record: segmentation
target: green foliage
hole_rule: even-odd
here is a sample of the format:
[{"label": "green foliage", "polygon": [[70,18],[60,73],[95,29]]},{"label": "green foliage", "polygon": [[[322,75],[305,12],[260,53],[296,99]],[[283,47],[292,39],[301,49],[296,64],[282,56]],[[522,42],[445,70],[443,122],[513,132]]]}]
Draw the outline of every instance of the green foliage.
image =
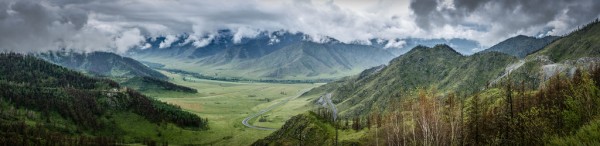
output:
[{"label": "green foliage", "polygon": [[506,66],[517,61],[515,57],[496,52],[479,53],[469,56],[463,56],[446,45],[439,45],[431,48],[419,46],[407,53],[391,61],[389,65],[380,69],[375,68],[364,72],[359,76],[346,78],[315,89],[306,94],[313,94],[318,91],[333,92],[335,96],[333,102],[339,105],[342,110],[341,115],[346,116],[364,115],[376,108],[380,108],[380,111],[384,111],[383,107],[385,107],[390,100],[410,96],[415,89],[420,88],[433,88],[443,92],[458,91],[465,93],[472,93],[478,91],[487,86],[490,81],[503,73]]},{"label": "green foliage", "polygon": [[561,137],[554,137],[546,144],[551,145],[600,145],[600,120],[596,119],[596,120],[592,121],[578,129],[574,134],[569,135]]},{"label": "green foliage", "polygon": [[[0,126],[4,132],[0,132],[0,142],[14,138],[24,140],[16,142],[23,144],[31,142],[59,143],[66,142],[71,143],[73,138],[81,138],[83,142],[92,142],[96,144],[107,142],[113,143],[122,136],[128,134],[116,126],[112,114],[118,112],[133,112],[156,124],[165,123],[172,123],[185,128],[200,130],[208,128],[206,119],[202,119],[191,113],[182,111],[181,108],[151,99],[132,90],[120,87],[116,82],[104,79],[95,79],[53,64],[48,63],[34,57],[11,53],[6,54],[0,54],[0,75],[0,103],[2,107],[0,111],[0,121],[7,124]],[[26,136],[33,131],[48,131],[38,135],[32,140]],[[33,128],[23,127],[23,122],[30,123],[37,126]],[[21,116],[20,112],[13,109],[25,109],[27,116]],[[10,131],[16,127],[22,127],[20,131]],[[102,136],[110,136],[112,139],[102,139]],[[58,135],[58,137],[51,136]]]},{"label": "green foliage", "polygon": [[276,145],[333,145],[335,140],[335,131],[332,125],[328,124],[324,119],[320,118],[313,112],[301,114],[293,117],[284,124],[283,127],[263,139],[256,141],[253,145],[257,146]]}]

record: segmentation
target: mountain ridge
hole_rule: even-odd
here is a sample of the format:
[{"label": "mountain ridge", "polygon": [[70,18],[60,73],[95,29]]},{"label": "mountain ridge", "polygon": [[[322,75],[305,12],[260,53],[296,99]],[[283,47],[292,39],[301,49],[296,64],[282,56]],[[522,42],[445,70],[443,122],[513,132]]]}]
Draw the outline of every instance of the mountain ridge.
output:
[{"label": "mountain ridge", "polygon": [[92,74],[101,76],[116,77],[141,77],[145,76],[150,77],[161,79],[167,79],[167,77],[161,73],[150,68],[134,59],[126,57],[121,56],[113,53],[103,52],[82,53],[66,52],[48,52],[35,55],[41,58],[48,61],[71,69],[80,71]]},{"label": "mountain ridge", "polygon": [[[156,63],[161,62],[165,64],[166,68],[177,69],[218,76],[239,77],[243,76],[247,78],[260,79],[325,79],[336,78],[357,73],[361,70],[386,63],[395,56],[386,50],[367,45],[351,44],[342,43],[329,37],[325,42],[318,43],[307,40],[307,36],[300,33],[295,34],[283,32],[269,34],[263,33],[253,39],[243,38],[237,43],[232,41],[233,37],[226,34],[213,38],[208,45],[201,47],[197,47],[190,44],[172,44],[172,46],[167,48],[152,48],[134,51],[129,54],[132,57],[143,61]],[[167,60],[174,59],[184,63],[184,65],[173,63]]]},{"label": "mountain ridge", "polygon": [[509,38],[483,51],[484,52],[494,51],[508,54],[519,58],[523,58],[528,55],[542,49],[547,45],[551,43],[555,40],[561,38],[556,36],[546,36],[542,38],[531,37],[523,35],[519,35],[514,37]]}]

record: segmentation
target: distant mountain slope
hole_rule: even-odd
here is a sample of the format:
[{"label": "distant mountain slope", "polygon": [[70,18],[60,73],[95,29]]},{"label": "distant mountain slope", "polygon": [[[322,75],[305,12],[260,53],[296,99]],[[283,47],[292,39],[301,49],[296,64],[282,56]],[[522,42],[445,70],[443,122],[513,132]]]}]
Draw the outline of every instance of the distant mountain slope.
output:
[{"label": "distant mountain slope", "polygon": [[[367,68],[387,63],[394,55],[383,49],[368,45],[352,44],[346,44],[330,38],[321,43],[317,43],[310,41],[308,36],[300,33],[295,34],[284,32],[262,33],[254,38],[243,38],[237,43],[233,41],[233,35],[228,31],[222,31],[205,46],[197,47],[190,43],[186,44],[178,40],[166,48],[159,48],[162,39],[150,40],[152,47],[148,49],[132,51],[130,55],[134,58],[144,61],[163,64],[167,68],[201,73],[210,76],[221,76],[240,77],[254,79],[312,79],[335,78],[355,74]],[[179,40],[186,40],[185,35]]]},{"label": "distant mountain slope", "polygon": [[562,38],[555,41],[547,46],[541,50],[531,55],[533,57],[543,55],[548,56],[551,61],[557,62],[561,62],[567,60],[573,60],[578,59],[582,57],[600,57],[600,23],[597,19],[595,21],[572,33]]},{"label": "distant mountain slope", "polygon": [[560,37],[554,36],[547,36],[542,38],[538,38],[521,35],[516,36],[503,41],[483,51],[484,52],[488,52],[492,51],[499,52],[511,55],[516,57],[523,58],[528,55],[541,49],[552,42],[553,41],[559,38]]},{"label": "distant mountain slope", "polygon": [[[32,56],[25,56],[18,54],[0,54],[0,107],[0,133],[0,142],[9,145],[23,145],[41,143],[61,145],[112,145],[116,142],[141,142],[140,139],[145,139],[149,141],[161,139],[151,139],[152,136],[136,133],[121,126],[133,119],[138,123],[147,123],[151,126],[170,122],[178,127],[194,130],[207,129],[207,121],[191,113],[183,111],[179,107],[161,102],[142,95],[134,90],[120,87],[116,82],[109,80],[92,78],[71,70],[44,61]],[[155,127],[143,127],[149,130]]]},{"label": "distant mountain slope", "polygon": [[392,60],[389,65],[381,69],[377,72],[366,76],[346,78],[346,79],[325,85],[314,90],[317,92],[333,92],[335,98],[333,100],[341,110],[340,115],[351,115],[364,114],[376,107],[382,107],[392,98],[396,98],[409,95],[417,88],[434,88],[441,92],[450,91],[469,93],[477,91],[481,89],[494,79],[502,75],[507,65],[517,62],[517,58],[504,54],[496,52],[479,53],[469,56],[463,56],[448,46],[444,45],[438,45],[432,48],[421,46],[416,47],[411,51]]},{"label": "distant mountain slope", "polygon": [[129,87],[142,92],[148,91],[159,92],[170,91],[174,91],[190,93],[197,93],[197,90],[195,89],[179,85],[166,81],[150,77],[144,77],[146,76],[142,77],[134,77],[129,79],[121,84],[121,85]]},{"label": "distant mountain slope", "polygon": [[159,72],[154,70],[135,60],[127,57],[123,57],[113,53],[101,52],[96,52],[84,54],[80,53],[52,52],[37,55],[40,57],[50,62],[72,69],[96,75],[114,77],[141,77],[146,76],[161,79],[167,79],[167,77]]}]

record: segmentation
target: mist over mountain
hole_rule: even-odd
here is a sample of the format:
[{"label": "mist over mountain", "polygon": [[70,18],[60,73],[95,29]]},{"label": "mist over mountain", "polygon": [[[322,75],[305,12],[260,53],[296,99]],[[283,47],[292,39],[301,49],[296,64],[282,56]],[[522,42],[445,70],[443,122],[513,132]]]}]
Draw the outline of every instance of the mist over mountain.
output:
[{"label": "mist over mountain", "polygon": [[[388,51],[375,45],[355,44],[347,44],[328,37],[319,38],[319,42],[315,42],[315,38],[301,33],[292,33],[281,31],[269,33],[264,31],[253,38],[238,38],[229,31],[225,30],[214,36],[207,36],[207,43],[200,44],[185,42],[191,36],[181,35],[174,40],[167,37],[152,38],[148,39],[148,47],[131,51],[128,56],[144,61],[163,64],[168,68],[178,69],[206,74],[212,76],[217,76],[221,75],[238,77],[253,78],[294,79],[305,79],[336,78],[357,73],[361,70],[386,63],[395,56]],[[183,63],[176,63],[168,60],[176,60]]]}]

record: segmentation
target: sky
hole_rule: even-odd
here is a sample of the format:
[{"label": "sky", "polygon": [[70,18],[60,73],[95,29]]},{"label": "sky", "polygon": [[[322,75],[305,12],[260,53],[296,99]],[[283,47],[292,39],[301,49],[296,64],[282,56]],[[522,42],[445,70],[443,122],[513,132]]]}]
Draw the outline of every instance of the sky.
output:
[{"label": "sky", "polygon": [[[0,51],[29,52],[65,49],[87,52],[100,51],[124,53],[133,48],[147,48],[146,38],[163,36],[167,38],[162,46],[166,47],[182,34],[190,35],[186,42],[199,46],[205,45],[218,30],[229,29],[235,34],[233,39],[250,38],[255,37],[260,31],[279,31],[300,32],[310,35],[313,41],[318,42],[329,36],[343,42],[366,42],[371,39],[438,38],[446,39],[459,38],[473,40],[486,48],[512,36],[523,35],[540,37],[548,35],[564,35],[600,16],[600,1],[596,0],[236,0],[235,0],[0,0]],[[394,44],[402,45],[401,41]]]}]

